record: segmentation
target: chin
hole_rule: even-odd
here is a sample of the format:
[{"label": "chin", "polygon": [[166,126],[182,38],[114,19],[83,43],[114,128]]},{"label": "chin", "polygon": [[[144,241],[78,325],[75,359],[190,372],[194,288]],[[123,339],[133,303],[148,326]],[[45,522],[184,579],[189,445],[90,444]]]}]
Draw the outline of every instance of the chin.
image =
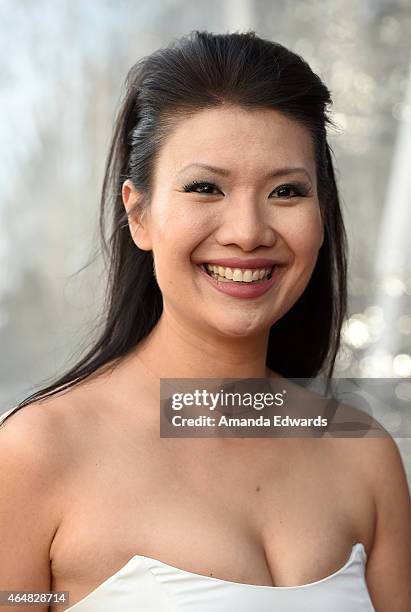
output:
[{"label": "chin", "polygon": [[214,327],[215,331],[221,335],[234,338],[245,338],[250,337],[264,333],[265,329],[268,333],[270,326],[266,322],[258,321],[251,322],[250,317],[246,318],[240,316],[238,317],[233,316],[230,320],[218,322],[214,320],[215,321],[209,323],[210,327]]}]

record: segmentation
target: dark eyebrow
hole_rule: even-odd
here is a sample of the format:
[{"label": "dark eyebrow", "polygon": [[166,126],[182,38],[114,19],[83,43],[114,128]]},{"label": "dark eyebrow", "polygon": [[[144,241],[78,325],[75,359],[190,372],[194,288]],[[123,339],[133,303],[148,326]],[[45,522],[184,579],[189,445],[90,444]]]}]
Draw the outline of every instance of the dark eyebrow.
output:
[{"label": "dark eyebrow", "polygon": [[[303,173],[310,179],[310,177],[307,171],[304,167],[286,167],[275,169],[267,173],[265,178],[276,178],[282,176],[293,174],[298,172]],[[202,163],[193,163],[186,166],[179,171],[176,176],[178,176],[184,171],[188,169],[193,167],[197,167],[205,169],[215,174],[223,176],[230,176],[230,170],[225,169]]]}]

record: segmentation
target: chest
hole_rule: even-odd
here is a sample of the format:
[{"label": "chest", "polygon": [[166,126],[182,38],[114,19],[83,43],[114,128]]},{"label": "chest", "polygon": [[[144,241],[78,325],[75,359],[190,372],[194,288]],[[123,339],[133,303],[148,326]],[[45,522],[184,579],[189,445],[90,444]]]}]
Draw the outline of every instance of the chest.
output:
[{"label": "chest", "polygon": [[137,450],[128,445],[94,449],[70,484],[64,518],[53,542],[52,551],[53,589],[71,590],[71,605],[86,595],[117,571],[135,555],[144,555],[192,572],[248,584],[291,586],[314,581],[331,574],[344,564],[354,542],[363,542],[366,547],[370,545],[373,529],[373,508],[371,496],[364,482],[352,478],[345,467],[334,461],[327,448],[294,441],[276,440],[284,444],[281,450],[262,440],[237,440],[225,445],[203,440],[160,440],[140,443]]}]

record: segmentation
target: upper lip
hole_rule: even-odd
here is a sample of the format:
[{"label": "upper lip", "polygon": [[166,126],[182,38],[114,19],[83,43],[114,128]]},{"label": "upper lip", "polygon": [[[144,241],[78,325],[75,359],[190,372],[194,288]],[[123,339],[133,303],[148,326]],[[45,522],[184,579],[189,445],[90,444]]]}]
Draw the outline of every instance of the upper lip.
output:
[{"label": "upper lip", "polygon": [[282,265],[286,262],[281,262],[276,260],[263,258],[244,259],[236,258],[226,258],[222,259],[210,259],[199,263],[201,264],[210,264],[233,268],[248,269],[269,268],[275,265]]}]

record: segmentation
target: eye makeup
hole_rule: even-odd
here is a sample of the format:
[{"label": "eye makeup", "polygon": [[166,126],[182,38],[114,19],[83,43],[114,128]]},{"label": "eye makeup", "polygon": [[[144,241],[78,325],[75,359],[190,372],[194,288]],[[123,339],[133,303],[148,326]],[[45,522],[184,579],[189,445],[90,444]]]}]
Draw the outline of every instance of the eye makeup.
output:
[{"label": "eye makeup", "polygon": [[[282,199],[289,199],[295,197],[306,197],[310,195],[311,189],[309,185],[304,182],[296,181],[285,183],[275,188],[271,193],[277,192],[283,190],[293,191],[295,194],[294,196],[286,195],[278,196]],[[214,193],[209,192],[216,189],[221,192],[213,182],[195,180],[183,186],[183,191],[188,193],[189,192],[205,195],[217,195]],[[204,191],[204,189],[208,189],[209,191]],[[196,191],[200,189],[202,189],[202,191]]]}]

